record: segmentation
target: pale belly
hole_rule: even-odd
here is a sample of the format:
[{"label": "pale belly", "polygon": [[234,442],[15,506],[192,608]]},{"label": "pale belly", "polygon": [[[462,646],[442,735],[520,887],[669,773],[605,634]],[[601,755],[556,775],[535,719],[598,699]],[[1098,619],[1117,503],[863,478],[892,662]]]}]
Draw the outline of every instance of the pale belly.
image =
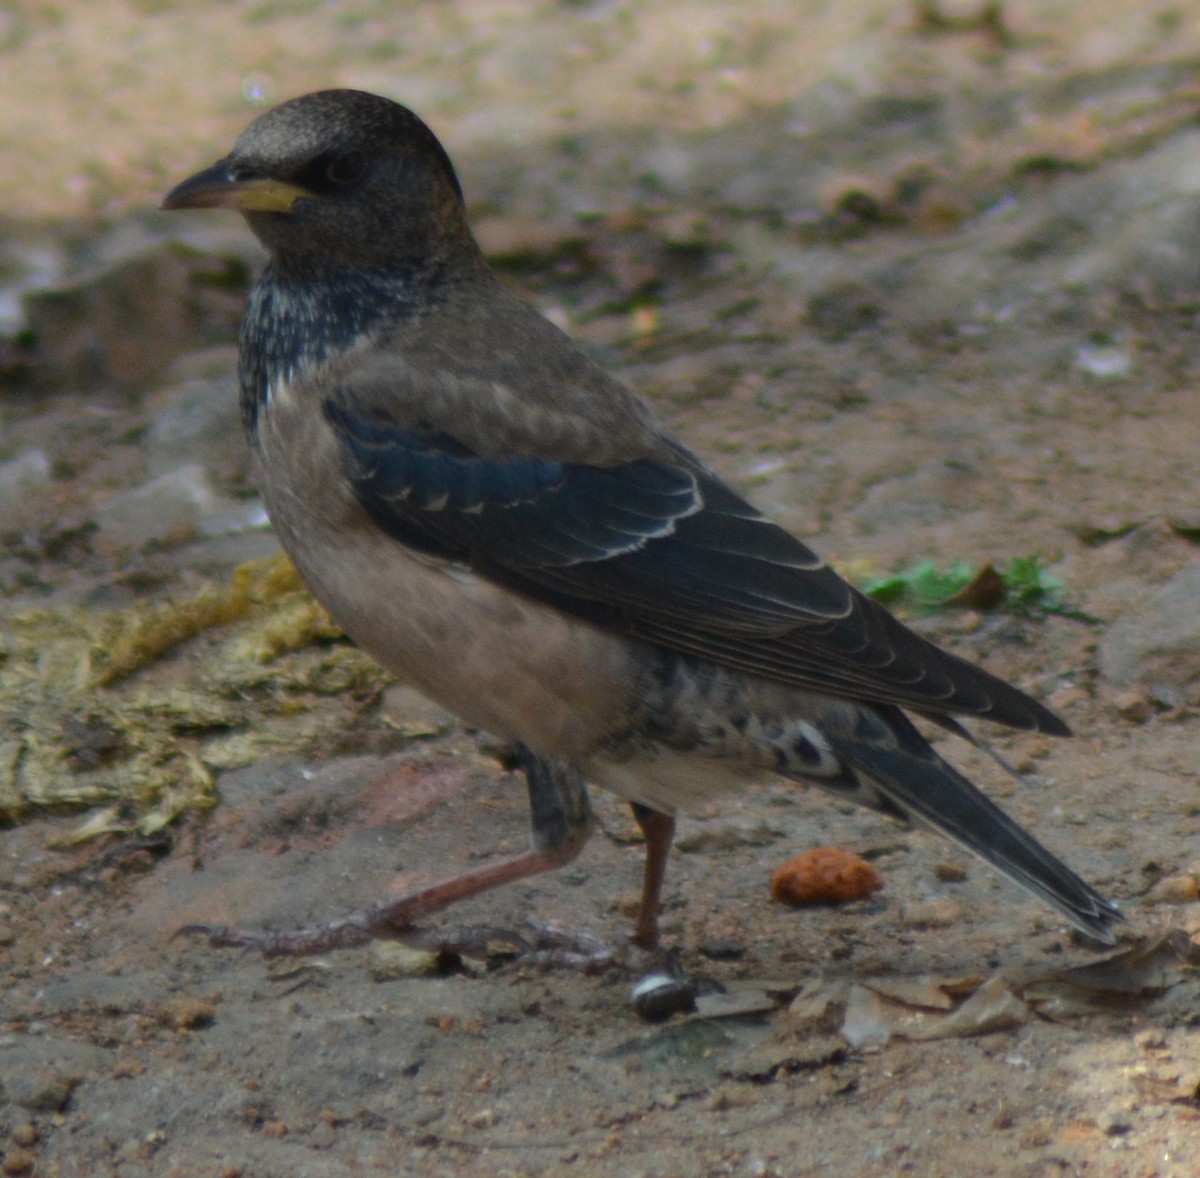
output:
[{"label": "pale belly", "polygon": [[[383,537],[351,533],[315,544],[309,534],[302,543],[276,518],[280,537],[310,588],[348,635],[399,678],[461,718],[502,738],[522,743],[543,758],[559,758],[577,766],[592,783],[666,813],[693,810],[715,796],[734,790],[750,774],[768,771],[768,757],[744,741],[673,748],[669,744],[642,739],[629,729],[647,712],[644,647],[499,588],[469,571],[428,560]],[[655,725],[670,728],[678,722],[670,713],[681,702],[664,698]]]},{"label": "pale belly", "polygon": [[606,733],[618,727],[629,708],[636,671],[623,643],[603,631],[502,590],[467,570],[427,560],[388,540],[356,545],[352,540],[315,552],[307,545],[285,545],[308,585],[346,633],[391,672],[456,715],[499,736],[525,744],[540,755],[579,762],[587,758]]}]

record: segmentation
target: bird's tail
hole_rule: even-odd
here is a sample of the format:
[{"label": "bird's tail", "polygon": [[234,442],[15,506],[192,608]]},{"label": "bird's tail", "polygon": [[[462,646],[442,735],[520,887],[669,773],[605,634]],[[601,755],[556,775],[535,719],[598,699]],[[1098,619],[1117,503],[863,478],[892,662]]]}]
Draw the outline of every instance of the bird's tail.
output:
[{"label": "bird's tail", "polygon": [[[1113,927],[1124,922],[1119,910],[1066,866],[936,753],[901,711],[891,708],[872,708],[854,733],[824,731],[831,749],[855,779],[855,790],[840,789],[832,780],[808,779],[878,808],[901,814],[938,832],[992,864],[998,870],[1064,914],[1079,929],[1101,942],[1114,943]],[[887,737],[880,739],[880,721],[887,725]]]}]

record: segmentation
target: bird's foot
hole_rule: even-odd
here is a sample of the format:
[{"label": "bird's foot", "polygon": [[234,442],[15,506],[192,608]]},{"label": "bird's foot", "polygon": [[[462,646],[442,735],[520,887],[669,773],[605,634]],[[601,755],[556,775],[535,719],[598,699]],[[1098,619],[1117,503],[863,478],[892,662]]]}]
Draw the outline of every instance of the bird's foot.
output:
[{"label": "bird's foot", "polygon": [[641,974],[649,971],[675,968],[672,956],[660,947],[644,948],[633,939],[610,942],[584,931],[563,928],[557,925],[530,922],[528,939],[530,948],[524,959],[546,969],[572,969],[587,973],[597,973],[610,969],[614,969]]},{"label": "bird's foot", "polygon": [[519,933],[492,926],[462,926],[446,929],[432,929],[414,925],[401,928],[376,919],[372,909],[336,920],[280,930],[256,930],[202,923],[193,923],[178,929],[175,935],[205,937],[212,948],[237,948],[261,953],[265,958],[310,956],[365,944],[373,940],[397,941],[411,948],[448,956],[484,958],[493,955],[501,947],[510,950],[515,957],[524,958],[536,954],[534,943]]},{"label": "bird's foot", "polygon": [[[396,940],[426,949],[440,935],[418,927],[416,921],[440,911],[469,896],[563,865],[579,851],[577,842],[546,849],[535,849],[461,874],[407,894],[382,899],[363,910],[333,921],[276,931],[194,923],[180,928],[176,934],[205,936],[212,947],[256,950],[267,957],[312,955],[362,945],[374,939]],[[527,948],[526,940],[514,934],[502,934],[510,937],[519,951]],[[476,944],[478,930],[463,930],[466,941]],[[485,939],[496,939],[497,930],[486,930]],[[463,951],[447,947],[446,952]],[[455,933],[445,935],[453,940]]]},{"label": "bird's foot", "polygon": [[662,949],[646,950],[632,941],[610,943],[590,933],[532,922],[527,932],[522,933],[493,926],[456,926],[434,929],[406,922],[394,903],[385,901],[336,920],[286,929],[253,929],[196,922],[180,928],[175,935],[204,937],[212,948],[237,948],[261,953],[265,958],[310,956],[363,945],[375,939],[396,941],[427,952],[481,958],[493,955],[499,947],[513,952],[515,959],[546,969],[566,969],[595,974],[613,968],[634,973],[675,970],[673,959]]},{"label": "bird's foot", "polygon": [[281,930],[254,930],[200,923],[186,925],[175,934],[203,936],[212,947],[245,949],[261,953],[266,958],[308,956],[360,945],[375,939],[396,940],[410,947],[455,958],[488,958],[500,947],[511,950],[518,962],[530,963],[541,969],[562,969],[594,974],[615,969],[638,977],[630,992],[631,1005],[640,1017],[653,1023],[693,1009],[704,980],[685,974],[672,954],[660,947],[645,949],[631,939],[613,943],[586,932],[545,924],[531,924],[527,935],[490,926],[460,926],[435,930],[414,925],[398,927],[388,904],[378,904],[361,912],[333,921]]}]

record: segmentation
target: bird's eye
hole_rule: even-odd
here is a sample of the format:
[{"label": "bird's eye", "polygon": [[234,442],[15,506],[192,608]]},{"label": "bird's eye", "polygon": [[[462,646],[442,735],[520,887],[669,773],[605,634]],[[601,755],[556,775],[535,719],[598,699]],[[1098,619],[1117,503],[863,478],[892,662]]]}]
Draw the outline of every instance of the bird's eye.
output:
[{"label": "bird's eye", "polygon": [[337,185],[347,185],[355,182],[361,177],[365,169],[366,163],[365,157],[360,152],[349,152],[331,159],[326,168],[327,179]]}]

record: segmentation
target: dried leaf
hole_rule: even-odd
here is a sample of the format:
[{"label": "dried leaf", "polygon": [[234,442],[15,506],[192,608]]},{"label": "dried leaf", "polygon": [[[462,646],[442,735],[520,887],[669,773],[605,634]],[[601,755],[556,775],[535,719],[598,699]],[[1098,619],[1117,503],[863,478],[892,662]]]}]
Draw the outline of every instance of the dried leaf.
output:
[{"label": "dried leaf", "polygon": [[984,980],[978,975],[968,978],[940,980],[927,976],[874,979],[865,984],[872,990],[891,1001],[922,1009],[948,1011],[977,989]]},{"label": "dried leaf", "polygon": [[[857,1049],[881,1048],[894,1037],[923,1041],[974,1036],[1019,1026],[1029,1020],[1030,1010],[1004,978],[997,976],[978,986],[978,979],[950,979],[942,983],[929,979],[903,979],[873,980],[869,987],[856,985],[849,988],[841,1033]],[[964,1002],[951,1009],[952,994],[970,982],[976,982],[974,990]],[[886,996],[890,993],[905,995],[897,1001]]]},{"label": "dried leaf", "polygon": [[1119,995],[1137,997],[1155,997],[1183,980],[1189,967],[1200,964],[1200,949],[1183,930],[1175,929],[1158,937],[1141,940],[1129,949],[1097,962],[1048,975],[1044,981],[1051,981],[1099,995]]},{"label": "dried leaf", "polygon": [[928,1023],[925,1028],[908,1037],[924,1040],[970,1037],[1013,1028],[1024,1024],[1030,1017],[1029,1007],[1015,994],[1006,980],[998,976],[986,982],[959,1007],[947,1016]]},{"label": "dried leaf", "polygon": [[1007,590],[1004,580],[991,563],[982,566],[965,586],[942,600],[943,605],[967,608],[983,611],[996,609],[1007,601]]}]

